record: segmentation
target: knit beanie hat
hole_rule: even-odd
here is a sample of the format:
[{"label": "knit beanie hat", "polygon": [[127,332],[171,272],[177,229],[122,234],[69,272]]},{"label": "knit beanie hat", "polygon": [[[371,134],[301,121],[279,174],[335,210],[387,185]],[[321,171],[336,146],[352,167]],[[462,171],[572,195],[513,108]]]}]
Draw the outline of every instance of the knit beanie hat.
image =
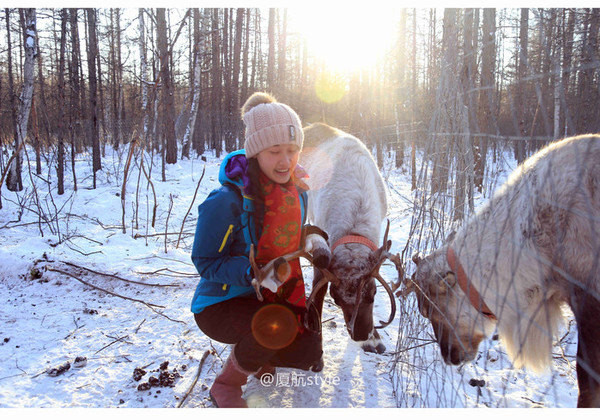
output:
[{"label": "knit beanie hat", "polygon": [[246,127],[245,132],[245,142],[244,146],[247,158],[253,157],[262,151],[270,147],[280,144],[296,144],[301,150],[303,145],[304,135],[299,117],[295,111],[287,105],[276,101],[276,99],[267,93],[258,92],[251,95],[241,109],[242,117]]}]

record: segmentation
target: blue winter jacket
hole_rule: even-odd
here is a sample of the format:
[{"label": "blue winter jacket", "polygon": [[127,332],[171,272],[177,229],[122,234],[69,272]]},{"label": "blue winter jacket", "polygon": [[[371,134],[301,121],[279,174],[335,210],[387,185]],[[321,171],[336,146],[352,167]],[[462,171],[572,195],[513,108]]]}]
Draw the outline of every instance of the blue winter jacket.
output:
[{"label": "blue winter jacket", "polygon": [[[253,230],[255,211],[252,199],[242,194],[243,180],[228,178],[225,171],[228,162],[234,156],[246,154],[244,149],[229,153],[221,164],[219,174],[220,188],[213,190],[198,208],[198,218],[191,258],[201,278],[192,300],[191,309],[192,313],[198,313],[208,306],[239,296],[256,295],[251,283],[250,264],[248,256],[251,242],[256,245],[262,229]],[[305,191],[299,189],[300,195],[302,225],[304,225],[306,218],[306,205],[307,195]]]}]

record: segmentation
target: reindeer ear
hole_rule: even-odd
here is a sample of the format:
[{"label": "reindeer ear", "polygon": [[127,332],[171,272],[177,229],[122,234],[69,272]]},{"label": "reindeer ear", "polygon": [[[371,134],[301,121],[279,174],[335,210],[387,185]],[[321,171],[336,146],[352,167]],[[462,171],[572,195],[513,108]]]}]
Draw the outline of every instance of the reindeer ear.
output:
[{"label": "reindeer ear", "polygon": [[415,253],[412,257],[412,261],[418,266],[422,260],[422,259],[419,254],[420,253]]},{"label": "reindeer ear", "polygon": [[444,244],[448,244],[449,243],[455,238],[456,232],[454,229],[447,237],[445,240]]},{"label": "reindeer ear", "polygon": [[450,271],[448,272],[447,272],[443,278],[439,280],[438,285],[443,292],[446,292],[448,288],[453,288],[456,283],[456,277],[454,273]]},{"label": "reindeer ear", "polygon": [[453,288],[456,283],[456,277],[454,273],[450,271],[448,272],[447,272],[445,276],[439,280],[438,285],[438,289],[439,293],[443,293],[447,292],[448,289]]},{"label": "reindeer ear", "polygon": [[445,280],[449,287],[454,287],[454,286],[456,283],[456,276],[454,272],[450,271],[446,273]]}]

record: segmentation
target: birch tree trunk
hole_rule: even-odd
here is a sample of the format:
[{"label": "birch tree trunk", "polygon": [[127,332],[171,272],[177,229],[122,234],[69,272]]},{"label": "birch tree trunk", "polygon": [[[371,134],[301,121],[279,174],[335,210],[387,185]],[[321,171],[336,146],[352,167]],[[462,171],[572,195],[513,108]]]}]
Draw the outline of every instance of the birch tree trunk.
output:
[{"label": "birch tree trunk", "polygon": [[211,147],[215,149],[216,158],[219,158],[222,151],[222,127],[221,123],[222,103],[222,77],[220,55],[221,57],[221,50],[220,46],[222,41],[219,32],[219,9],[213,9],[211,22],[212,34],[212,63],[211,76],[212,80],[211,97]]},{"label": "birch tree trunk", "polygon": [[148,101],[148,68],[146,56],[146,33],[144,17],[144,9],[140,8],[138,13],[139,29],[140,36],[139,37],[140,62],[141,80],[141,103],[143,123],[142,132],[142,137],[145,146],[150,127],[149,126]]},{"label": "birch tree trunk", "polygon": [[24,48],[25,58],[23,76],[23,90],[20,99],[20,108],[17,117],[17,135],[15,141],[15,151],[17,151],[17,155],[8,171],[6,184],[9,191],[21,191],[23,188],[21,175],[22,157],[22,149],[21,144],[24,144],[27,134],[27,127],[32,103],[34,87],[34,75],[35,59],[37,50],[36,29],[36,9],[30,8],[24,10],[25,17],[24,28]]},{"label": "birch tree trunk", "polygon": [[[528,55],[528,41],[529,19],[529,9],[523,8],[521,10],[519,28],[519,51],[517,56],[518,62],[516,84],[515,100],[514,104],[515,110],[515,115],[517,116],[518,136],[521,137],[527,134],[525,111],[525,101],[527,97],[528,87],[529,83],[525,79],[527,75],[529,62]],[[516,159],[519,164],[525,160],[525,141],[519,137],[514,146]]]},{"label": "birch tree trunk", "polygon": [[273,89],[275,80],[275,50],[276,52],[275,43],[275,11],[274,7],[269,9],[268,30],[268,46],[269,50],[268,54],[267,73],[267,85],[268,89]]},{"label": "birch tree trunk", "polygon": [[565,126],[564,131],[564,136],[566,137],[572,133],[574,133],[573,129],[575,126],[573,118],[571,114],[569,101],[570,93],[571,68],[573,53],[573,45],[575,22],[575,11],[567,9],[563,13],[568,13],[568,18],[563,16],[563,21],[566,22],[566,27],[564,31],[562,51],[563,51],[562,76],[561,74],[563,86],[563,104],[564,122]]},{"label": "birch tree trunk", "polygon": [[119,18],[118,9],[110,8],[110,33],[109,37],[110,43],[110,51],[109,55],[110,59],[110,81],[109,79],[111,94],[111,106],[112,113],[109,113],[111,119],[112,131],[112,143],[114,150],[118,149],[120,142],[119,117],[120,119],[119,109],[120,95],[120,91],[118,69],[119,65],[117,57],[118,39],[117,40],[118,28],[118,22]]},{"label": "birch tree trunk", "polygon": [[[199,31],[199,10],[194,8],[193,20],[194,18],[194,45],[193,49],[194,53],[193,60],[193,74],[192,97],[192,103],[190,111],[190,116],[183,139],[182,158],[185,156],[189,158],[189,152],[190,144],[194,136],[194,132],[200,106],[201,86],[201,56],[203,52],[203,47]],[[187,156],[186,155],[186,150],[188,151]]]},{"label": "birch tree trunk", "polygon": [[416,41],[417,33],[417,9],[413,7],[412,36],[412,50],[411,54],[412,72],[411,95],[411,131],[412,135],[411,154],[411,191],[413,191],[417,188],[416,163],[416,152],[415,127],[417,110],[416,109],[416,100],[415,102],[416,94],[417,72],[417,45]]},{"label": "birch tree trunk", "polygon": [[283,10],[283,18],[279,28],[278,47],[278,64],[277,75],[278,73],[276,84],[277,87],[280,92],[284,90],[285,85],[286,73],[286,60],[287,16],[287,8]]},{"label": "birch tree trunk", "polygon": [[[553,73],[551,79],[551,83],[554,88],[554,98],[553,135],[554,139],[560,138],[561,106],[561,99],[562,85],[561,74],[562,76],[560,59],[561,55],[561,42],[553,42],[552,55],[552,61]],[[561,24],[555,20],[560,18],[556,9],[552,9],[553,18],[555,19],[554,30],[557,32],[550,38],[554,40],[560,40],[563,35],[561,32]]]},{"label": "birch tree trunk", "polygon": [[496,32],[496,10],[491,8],[486,8],[483,12],[482,64],[478,110],[479,117],[478,119],[480,130],[483,136],[477,136],[474,143],[475,180],[475,184],[480,193],[482,192],[487,152],[488,137],[484,134],[495,134],[496,129],[495,118],[496,101],[495,86],[496,46],[495,40]]},{"label": "birch tree trunk", "polygon": [[15,102],[16,92],[15,94],[14,80],[12,52],[12,48],[10,26],[10,9],[6,7],[5,12],[6,16],[7,38],[8,73],[9,95],[9,100],[11,116],[13,138],[16,142],[17,136],[17,108]]},{"label": "birch tree trunk", "polygon": [[[242,71],[242,79],[240,98],[245,101],[248,95],[248,75],[249,61],[250,39],[251,10],[252,9],[245,9],[246,20],[245,35],[245,43],[243,48]],[[243,127],[242,125],[240,140],[243,136]]]},{"label": "birch tree trunk", "polygon": [[403,9],[400,15],[398,34],[397,61],[398,61],[397,78],[399,86],[396,100],[394,106],[394,110],[396,126],[396,141],[394,146],[395,152],[395,167],[400,168],[404,162],[405,134],[401,132],[400,125],[403,120],[400,115],[408,99],[407,96],[408,90],[406,73],[407,65],[406,53],[407,49],[406,40],[407,9]]}]

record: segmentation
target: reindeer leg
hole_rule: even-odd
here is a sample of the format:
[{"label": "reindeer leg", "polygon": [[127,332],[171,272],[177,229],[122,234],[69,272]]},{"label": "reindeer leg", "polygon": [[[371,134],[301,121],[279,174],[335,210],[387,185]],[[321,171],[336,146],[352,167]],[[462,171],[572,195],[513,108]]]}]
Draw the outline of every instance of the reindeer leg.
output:
[{"label": "reindeer leg", "polygon": [[576,299],[578,304],[573,308],[577,322],[578,336],[577,362],[576,366],[579,390],[579,394],[577,407],[600,407],[600,325],[597,323],[600,318],[600,302],[584,292],[580,290],[581,295]]},{"label": "reindeer leg", "polygon": [[[324,298],[328,288],[327,284],[319,290],[316,295],[312,303],[311,303],[315,308],[318,314],[318,323],[321,324],[322,320],[322,313]],[[321,271],[315,268],[312,286],[314,288],[320,282],[323,277]],[[324,360],[322,355],[321,358],[316,364],[311,367],[311,371],[316,372],[321,372],[324,366]],[[319,330],[321,330],[321,340],[322,338],[322,332],[321,325],[319,325]],[[310,308],[308,308],[310,312]]]}]

